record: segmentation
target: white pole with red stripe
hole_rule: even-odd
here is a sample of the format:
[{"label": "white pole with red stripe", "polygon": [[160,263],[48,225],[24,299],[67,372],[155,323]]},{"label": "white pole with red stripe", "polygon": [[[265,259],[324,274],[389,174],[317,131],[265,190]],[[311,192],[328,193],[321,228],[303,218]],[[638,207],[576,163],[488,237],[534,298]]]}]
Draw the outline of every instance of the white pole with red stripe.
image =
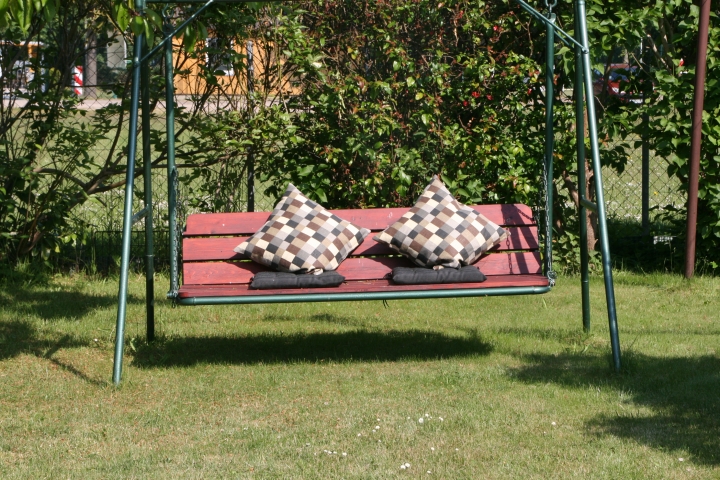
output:
[{"label": "white pole with red stripe", "polygon": [[83,66],[74,66],[72,72],[72,79],[71,83],[74,95],[81,96],[83,93]]}]

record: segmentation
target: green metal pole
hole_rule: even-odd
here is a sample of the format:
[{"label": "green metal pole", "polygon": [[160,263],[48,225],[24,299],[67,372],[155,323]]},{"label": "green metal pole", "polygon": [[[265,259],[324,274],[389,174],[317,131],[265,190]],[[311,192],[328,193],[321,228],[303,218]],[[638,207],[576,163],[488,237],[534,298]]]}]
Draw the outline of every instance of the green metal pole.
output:
[{"label": "green metal pole", "polygon": [[[576,135],[578,182],[578,195],[581,199],[586,197],[586,162],[585,139],[584,89],[583,72],[583,60],[581,47],[575,46],[575,84],[574,93],[576,104]],[[589,333],[591,328],[589,281],[589,264],[587,210],[583,204],[579,201],[580,247],[581,259],[581,279],[582,317],[584,331]],[[575,29],[576,40],[581,41],[579,29]],[[579,18],[578,7],[576,2],[575,7],[575,19]],[[594,102],[594,96],[587,101]]]},{"label": "green metal pole", "polygon": [[139,62],[145,35],[136,36],[134,48],[129,127],[128,152],[125,192],[122,245],[119,293],[113,375],[113,383],[117,385],[121,378],[124,344],[124,336],[126,313],[128,280],[131,238],[132,216],[135,165],[137,144],[138,109],[140,80],[140,66]]},{"label": "green metal pole", "polygon": [[[166,94],[166,119],[167,153],[168,195],[168,205],[170,256],[170,287],[169,298],[175,298],[179,287],[178,282],[178,267],[176,203],[177,199],[178,174],[175,162],[174,83],[173,48],[171,40],[165,43],[165,72]],[[168,20],[164,25],[164,33],[169,36],[173,31],[173,26]]]},{"label": "green metal pole", "polygon": [[[548,17],[549,22],[546,25],[546,77],[545,81],[546,123],[545,153],[546,189],[546,216],[545,249],[544,269],[546,276],[552,276],[552,236],[554,180],[553,167],[554,136],[553,121],[554,79],[555,45],[555,35],[553,25],[556,19],[555,14],[550,13]],[[554,281],[553,277],[550,281]]]},{"label": "green metal pole", "polygon": [[[152,194],[152,170],[150,140],[150,90],[149,86],[150,76],[148,60],[144,60],[141,64],[142,117],[143,160],[144,192],[144,207],[147,212],[145,219],[145,257],[146,279],[146,337],[148,342],[154,341],[155,336],[154,299],[154,256],[153,233]],[[143,54],[148,51],[147,42],[143,41]]]},{"label": "green metal pole", "polygon": [[[620,349],[613,280],[612,276],[607,225],[602,178],[595,107],[593,100],[594,96],[591,72],[591,60],[589,52],[583,54],[583,62],[585,93],[587,100],[588,126],[595,184],[600,241],[606,296],[613,361],[616,372],[621,370]],[[587,51],[589,46],[585,4],[585,0],[577,0],[577,11],[578,15],[576,19],[583,45]]]}]

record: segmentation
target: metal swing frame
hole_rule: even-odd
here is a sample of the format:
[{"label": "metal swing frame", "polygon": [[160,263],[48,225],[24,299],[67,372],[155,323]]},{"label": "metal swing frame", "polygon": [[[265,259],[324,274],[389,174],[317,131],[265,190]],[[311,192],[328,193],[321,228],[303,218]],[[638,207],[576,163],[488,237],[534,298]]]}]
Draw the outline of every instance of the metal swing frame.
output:
[{"label": "metal swing frame", "polygon": [[[132,224],[145,219],[146,326],[148,342],[155,337],[154,301],[154,271],[149,92],[149,59],[162,48],[165,56],[167,160],[170,258],[170,291],[167,297],[177,302],[179,279],[177,224],[177,194],[178,172],[175,161],[173,37],[214,3],[247,3],[251,0],[175,0],[171,3],[202,4],[192,15],[176,27],[166,20],[163,30],[164,37],[150,50],[144,34],[136,35],[133,49],[127,168],[126,176],[119,292],[113,374],[113,381],[117,386],[121,379],[124,344]],[[546,114],[544,167],[545,205],[544,259],[543,273],[548,279],[548,287],[508,287],[483,289],[482,293],[470,292],[470,296],[513,295],[546,293],[553,287],[556,275],[552,270],[553,151],[554,147],[553,116],[555,43],[558,39],[575,50],[575,91],[579,210],[579,217],[584,220],[589,209],[597,214],[613,364],[614,370],[619,371],[621,367],[616,308],[608,236],[591,68],[585,0],[574,0],[574,35],[567,33],[556,24],[556,16],[552,11],[558,0],[544,2],[548,12],[545,16],[523,0],[512,0],[546,27],[546,64],[545,68]],[[587,223],[581,220],[580,227],[582,314],[584,331],[590,331],[589,256],[587,245]],[[139,111],[141,111],[142,155],[144,190],[144,208],[132,214],[138,142]],[[586,112],[592,170],[595,184],[596,204],[587,198],[585,171],[586,153],[584,121]],[[337,298],[324,298],[323,301],[386,299],[387,293],[353,294],[352,298],[338,294]],[[143,16],[147,4],[168,4],[167,0],[135,0],[135,11]],[[439,295],[423,291],[391,298],[433,298]],[[210,304],[238,303],[229,298],[219,297],[203,303]],[[299,295],[283,300],[297,302],[310,301]]]}]

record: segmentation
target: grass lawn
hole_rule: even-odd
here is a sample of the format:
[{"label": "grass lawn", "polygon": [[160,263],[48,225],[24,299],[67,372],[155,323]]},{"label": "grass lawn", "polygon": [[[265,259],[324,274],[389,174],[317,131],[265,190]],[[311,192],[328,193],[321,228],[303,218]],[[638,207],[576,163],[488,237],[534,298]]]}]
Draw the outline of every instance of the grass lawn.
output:
[{"label": "grass lawn", "polygon": [[620,272],[616,277],[619,322],[625,372],[614,375],[609,366],[609,345],[601,279],[592,279],[594,332],[586,336],[581,329],[579,279],[561,278],[557,287],[546,296],[406,301],[325,304],[173,308],[162,299],[167,282],[160,277],[157,300],[159,341],[149,346],[144,341],[144,279],[132,276],[124,383],[117,389],[110,384],[116,304],[117,280],[57,277],[40,284],[10,280],[0,287],[0,478],[431,478],[454,479],[505,478],[720,478],[720,325],[720,279],[700,278],[690,282],[668,275],[643,276]]}]

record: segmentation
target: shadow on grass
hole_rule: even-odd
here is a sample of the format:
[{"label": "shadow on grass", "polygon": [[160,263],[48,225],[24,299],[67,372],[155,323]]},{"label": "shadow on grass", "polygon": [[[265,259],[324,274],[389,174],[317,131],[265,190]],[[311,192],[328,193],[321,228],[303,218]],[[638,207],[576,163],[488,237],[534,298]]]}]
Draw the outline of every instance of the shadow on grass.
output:
[{"label": "shadow on grass", "polygon": [[[523,358],[530,364],[512,371],[513,378],[529,383],[554,383],[569,387],[587,389],[589,385],[616,389],[621,403],[615,415],[599,415],[586,425],[591,435],[610,435],[633,440],[641,444],[666,451],[687,450],[691,456],[690,461],[712,466],[720,466],[720,358],[712,356],[664,358],[648,356],[631,352],[624,357],[626,372],[618,375],[611,373],[608,360],[603,357],[580,355],[532,355]],[[637,413],[633,407],[651,409],[651,415]]]},{"label": "shadow on grass", "polygon": [[[34,287],[10,287],[0,294],[0,308],[18,315],[34,315],[44,320],[80,319],[96,309],[117,308],[118,301],[117,294],[111,295],[94,295],[70,289],[58,291]],[[134,296],[128,296],[128,304],[144,304],[144,299]]]},{"label": "shadow on grass", "polygon": [[10,322],[0,322],[0,361],[15,357],[22,354],[29,354],[48,361],[59,368],[72,374],[88,382],[102,386],[106,382],[99,382],[89,377],[84,372],[53,357],[59,350],[87,346],[86,342],[80,341],[69,335],[65,335],[58,339],[41,338],[36,330],[30,323],[22,321],[14,321]]},{"label": "shadow on grass", "polygon": [[318,333],[287,335],[255,335],[231,338],[225,337],[191,337],[160,339],[151,344],[142,344],[134,355],[134,365],[143,368],[174,366],[188,366],[207,363],[228,364],[242,364],[331,361],[371,361],[424,360],[489,354],[493,348],[476,334],[465,337],[448,336],[438,332],[418,331],[397,331],[377,332],[356,331],[337,333]]}]

